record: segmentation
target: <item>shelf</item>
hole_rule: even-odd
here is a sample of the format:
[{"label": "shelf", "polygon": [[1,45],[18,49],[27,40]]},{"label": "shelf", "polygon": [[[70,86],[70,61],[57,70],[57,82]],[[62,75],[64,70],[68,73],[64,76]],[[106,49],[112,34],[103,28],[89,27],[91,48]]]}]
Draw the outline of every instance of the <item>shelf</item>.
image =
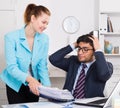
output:
[{"label": "shelf", "polygon": [[120,16],[120,12],[114,12],[110,11],[106,11],[104,12],[100,12],[100,14],[106,14],[112,16],[116,15],[114,16]]},{"label": "shelf", "polygon": [[120,54],[103,54],[106,56],[120,56]]},{"label": "shelf", "polygon": [[[99,21],[100,19],[99,26],[99,36],[100,34],[99,38],[102,50],[104,51],[105,48],[103,47],[107,47],[109,48],[108,44],[109,46],[109,44],[112,45],[113,49],[112,47],[112,52],[114,52],[116,53],[108,54],[105,53],[105,56],[110,57],[114,57],[112,58],[119,57],[120,57],[120,54],[116,52],[119,52],[120,48],[120,44],[119,46],[120,40],[120,27],[119,29],[120,25],[120,11],[111,11],[107,10],[109,11],[102,11],[100,12]],[[114,31],[112,32],[106,32],[108,31]]]},{"label": "shelf", "polygon": [[100,33],[100,35],[111,36],[120,36],[120,33],[118,32],[107,32],[105,33]]}]

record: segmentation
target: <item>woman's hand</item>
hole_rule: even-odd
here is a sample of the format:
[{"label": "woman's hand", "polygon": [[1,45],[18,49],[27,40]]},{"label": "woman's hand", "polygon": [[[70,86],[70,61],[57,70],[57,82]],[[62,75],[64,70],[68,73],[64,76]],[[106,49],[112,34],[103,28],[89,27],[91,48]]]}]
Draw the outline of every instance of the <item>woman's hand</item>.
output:
[{"label": "woman's hand", "polygon": [[40,93],[39,92],[38,87],[41,86],[41,82],[40,84],[39,81],[38,81],[34,78],[32,76],[28,76],[26,80],[28,82],[28,86],[29,86],[31,92],[38,96],[39,96]]}]

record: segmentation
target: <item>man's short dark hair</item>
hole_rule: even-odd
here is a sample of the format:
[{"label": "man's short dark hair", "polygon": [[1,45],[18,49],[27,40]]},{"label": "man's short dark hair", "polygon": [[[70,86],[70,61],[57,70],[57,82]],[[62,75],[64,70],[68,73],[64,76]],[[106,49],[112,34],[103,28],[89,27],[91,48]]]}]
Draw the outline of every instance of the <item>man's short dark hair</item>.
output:
[{"label": "man's short dark hair", "polygon": [[89,34],[84,34],[86,35],[83,35],[79,37],[78,36],[77,43],[78,44],[81,42],[89,43],[92,47],[94,51],[94,47],[93,42],[89,37],[93,38],[93,35]]}]

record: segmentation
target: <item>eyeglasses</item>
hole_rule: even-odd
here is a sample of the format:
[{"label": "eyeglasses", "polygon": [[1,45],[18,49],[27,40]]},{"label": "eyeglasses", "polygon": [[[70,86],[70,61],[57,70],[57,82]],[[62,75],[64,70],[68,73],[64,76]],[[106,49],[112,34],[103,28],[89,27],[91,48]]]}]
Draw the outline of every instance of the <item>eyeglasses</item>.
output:
[{"label": "eyeglasses", "polygon": [[86,47],[80,48],[82,47],[78,47],[77,50],[78,51],[82,50],[83,53],[87,53],[89,50],[93,50],[94,49],[90,49]]}]

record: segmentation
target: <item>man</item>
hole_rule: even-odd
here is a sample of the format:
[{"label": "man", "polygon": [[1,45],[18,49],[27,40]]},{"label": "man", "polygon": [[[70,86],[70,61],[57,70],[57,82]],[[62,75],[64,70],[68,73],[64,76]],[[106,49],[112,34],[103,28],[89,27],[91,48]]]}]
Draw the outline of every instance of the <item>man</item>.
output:
[{"label": "man", "polygon": [[[111,76],[113,72],[113,66],[110,62],[106,62],[104,55],[100,48],[100,45],[98,39],[90,34],[80,36],[77,40],[77,42],[72,45],[69,45],[59,50],[53,54],[49,57],[50,62],[55,66],[67,72],[66,79],[64,86],[64,89],[67,89],[73,93],[74,98],[88,98],[95,97],[100,96],[98,97],[103,97],[104,95],[103,93],[106,82]],[[73,55],[75,56],[71,55],[70,57],[64,57],[68,54],[74,50],[72,49],[77,49],[77,56]],[[85,73],[85,79],[83,74],[80,79],[80,74],[84,73],[83,72]],[[82,80],[81,83],[77,83],[80,82],[77,80]],[[84,68],[82,66],[83,64],[86,65]],[[82,84],[82,88],[77,86],[81,86]],[[79,90],[83,89],[82,90],[82,91]],[[82,95],[81,97],[79,96]],[[83,81],[84,79],[85,81]],[[82,83],[84,82],[84,84]],[[80,92],[77,92],[78,91]]]}]

